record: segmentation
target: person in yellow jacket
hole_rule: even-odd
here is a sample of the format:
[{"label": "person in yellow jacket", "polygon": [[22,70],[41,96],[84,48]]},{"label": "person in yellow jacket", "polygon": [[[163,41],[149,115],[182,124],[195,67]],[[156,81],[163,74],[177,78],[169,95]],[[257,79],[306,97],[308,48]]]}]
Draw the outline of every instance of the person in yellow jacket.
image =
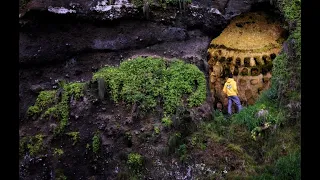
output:
[{"label": "person in yellow jacket", "polygon": [[233,80],[233,75],[234,74],[230,73],[226,82],[224,85],[223,90],[223,92],[227,94],[228,98],[228,115],[230,116],[232,113],[232,108],[231,110],[232,104],[233,101],[237,106],[238,111],[239,113],[242,108],[241,103],[239,97],[237,96],[238,94],[237,85],[234,79]]}]

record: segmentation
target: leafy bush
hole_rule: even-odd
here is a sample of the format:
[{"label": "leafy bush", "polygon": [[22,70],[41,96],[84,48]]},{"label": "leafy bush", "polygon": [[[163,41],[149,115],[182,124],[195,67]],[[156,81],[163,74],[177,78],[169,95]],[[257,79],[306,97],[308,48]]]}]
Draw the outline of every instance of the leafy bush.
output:
[{"label": "leafy bush", "polygon": [[171,119],[167,117],[163,117],[165,118],[162,118],[162,123],[163,123],[165,127],[170,127],[172,124],[173,123]]},{"label": "leafy bush", "polygon": [[137,153],[130,153],[128,156],[127,164],[129,165],[129,169],[133,170],[133,172],[138,173],[140,172],[143,164],[143,160],[141,155]]},{"label": "leafy bush", "polygon": [[180,60],[173,60],[171,63],[161,58],[146,57],[148,58],[139,57],[132,60],[122,62],[119,67],[106,67],[101,69],[93,75],[93,82],[97,81],[99,78],[104,79],[107,87],[110,91],[112,99],[116,102],[123,100],[128,103],[132,104],[136,103],[143,109],[147,110],[152,109],[156,106],[160,99],[163,99],[163,103],[165,114],[169,114],[174,113],[177,107],[183,105],[184,95],[190,95],[186,100],[189,107],[199,106],[206,98],[206,82],[204,74],[194,65],[187,64]]}]

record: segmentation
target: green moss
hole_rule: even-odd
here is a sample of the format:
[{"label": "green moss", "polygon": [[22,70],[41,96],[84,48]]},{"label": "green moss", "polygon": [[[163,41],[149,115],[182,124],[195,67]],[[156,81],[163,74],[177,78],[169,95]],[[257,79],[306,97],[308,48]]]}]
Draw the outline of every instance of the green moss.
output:
[{"label": "green moss", "polygon": [[68,135],[72,137],[73,141],[73,145],[75,145],[78,141],[80,137],[79,136],[80,133],[78,132],[68,132],[70,133],[65,133]]},{"label": "green moss", "polygon": [[128,153],[128,158],[127,163],[129,167],[129,169],[133,171],[133,172],[137,174],[141,172],[142,170],[143,163],[143,159],[141,155],[138,153],[130,153],[129,155]]},{"label": "green moss", "polygon": [[161,121],[164,126],[166,127],[170,127],[172,124],[173,123],[171,119],[167,117],[162,118],[162,121]]},{"label": "green moss", "polygon": [[39,114],[41,111],[39,107],[40,106],[31,106],[28,108],[27,115],[29,116],[33,116]]},{"label": "green moss", "polygon": [[55,99],[56,91],[57,90],[50,90],[46,91],[41,91],[38,96],[34,105],[35,106],[30,106],[27,112],[28,115],[30,116],[37,115],[43,111],[48,108],[48,106],[54,103],[56,98]]},{"label": "green moss", "polygon": [[161,133],[160,132],[160,128],[156,126],[154,128],[154,132],[157,134]]},{"label": "green moss", "polygon": [[[159,103],[159,99],[163,99],[163,106],[166,114],[173,114],[178,106],[183,106],[184,101],[190,107],[198,106],[206,100],[206,82],[204,74],[195,66],[190,64],[187,64],[180,60],[175,60],[171,62],[163,60],[165,59],[148,57],[146,58],[139,57],[132,60],[122,62],[119,67],[106,67],[93,74],[93,80],[94,82],[101,78],[105,80],[107,88],[110,92],[112,99],[116,102],[123,100],[128,103],[132,104],[136,103],[139,104],[140,108],[146,110],[153,109]],[[183,98],[184,95],[189,95],[187,99]]]},{"label": "green moss", "polygon": [[38,115],[42,113],[42,118],[54,117],[55,118],[60,121],[60,123],[58,127],[54,130],[54,134],[57,135],[64,131],[65,128],[68,122],[69,116],[69,104],[70,98],[78,99],[84,95],[83,91],[85,83],[68,83],[68,84],[63,81],[59,83],[60,87],[62,90],[60,101],[58,102],[56,97],[57,91],[58,90],[42,91],[41,91],[37,98],[34,106],[30,106],[27,112],[29,116]]},{"label": "green moss", "polygon": [[64,87],[64,91],[66,91],[66,92],[70,97],[72,96],[76,99],[78,100],[79,98],[84,96],[83,90],[85,85],[85,83],[80,83],[74,82],[76,83],[70,83],[65,86]]},{"label": "green moss", "polygon": [[62,149],[58,148],[54,148],[54,150],[53,155],[58,157],[62,155],[63,153],[64,155],[64,151]]},{"label": "green moss", "polygon": [[44,112],[43,117],[43,118],[47,118],[51,116],[55,118],[58,118],[59,114],[58,110],[58,106],[56,105],[54,106],[53,106],[49,108]]},{"label": "green moss", "polygon": [[35,136],[30,138],[31,142],[30,141],[27,145],[27,148],[31,156],[35,156],[42,152],[44,150],[43,143],[43,139],[44,135],[40,134],[39,134]]},{"label": "green moss", "polygon": [[295,20],[300,20],[301,18],[301,0],[280,0],[281,4],[280,4],[284,13],[285,18],[290,21]]},{"label": "green moss", "polygon": [[100,133],[96,132],[92,139],[93,142],[92,143],[93,152],[96,153],[99,151],[101,142],[100,141],[99,134]]}]

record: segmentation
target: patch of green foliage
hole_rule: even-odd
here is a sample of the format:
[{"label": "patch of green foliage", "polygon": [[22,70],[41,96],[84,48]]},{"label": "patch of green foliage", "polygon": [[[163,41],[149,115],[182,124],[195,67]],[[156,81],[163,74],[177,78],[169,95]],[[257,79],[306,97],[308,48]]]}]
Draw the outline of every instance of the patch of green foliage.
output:
[{"label": "patch of green foliage", "polygon": [[133,171],[136,175],[137,174],[141,173],[143,164],[143,160],[142,156],[138,153],[130,153],[129,155],[128,153],[128,158],[127,163],[129,167],[129,169]]},{"label": "patch of green foliage", "polygon": [[[116,102],[122,100],[131,104],[137,103],[141,108],[146,110],[153,109],[159,103],[159,99],[163,99],[163,105],[165,114],[170,114],[174,113],[177,107],[183,105],[185,100],[189,107],[199,106],[206,100],[206,82],[204,74],[194,65],[187,64],[180,60],[173,60],[172,63],[161,58],[148,57],[146,58],[139,57],[132,60],[122,62],[119,67],[106,67],[101,69],[93,75],[93,82],[100,78],[104,79],[107,87],[110,91],[112,99]],[[186,100],[182,97],[186,95],[190,96]]]},{"label": "patch of green foliage", "polygon": [[[57,90],[41,91],[38,96],[37,98],[34,106],[30,106],[27,113],[31,116],[36,115],[38,115],[42,113],[42,118],[54,117],[56,119],[60,121],[60,123],[58,127],[54,130],[55,135],[57,135],[64,131],[64,129],[67,124],[69,117],[69,104],[70,98],[78,99],[84,95],[83,92],[84,87],[85,83],[68,83],[68,84],[63,81],[61,81],[59,85],[60,86],[61,94],[60,93],[61,98],[57,97],[59,96],[57,92],[59,92]],[[60,101],[57,100],[60,99]]]},{"label": "patch of green foliage", "polygon": [[72,137],[73,141],[73,145],[75,145],[78,141],[80,137],[79,136],[80,133],[78,132],[70,132],[66,133],[66,134]]},{"label": "patch of green foliage", "polygon": [[40,153],[44,150],[43,141],[44,135],[40,134],[36,135],[35,136],[30,138],[30,142],[27,144],[27,148],[31,156],[35,156]]},{"label": "patch of green foliage", "polygon": [[55,171],[56,177],[55,176],[56,180],[67,180],[67,178],[64,174],[62,169],[56,169],[56,173]]},{"label": "patch of green foliage", "polygon": [[172,121],[169,117],[163,117],[161,121],[162,123],[165,127],[170,127],[171,126],[173,122]]},{"label": "patch of green foliage", "polygon": [[277,3],[280,9],[289,25],[289,30],[290,34],[287,41],[290,53],[291,54],[287,54],[287,52],[281,52],[279,56],[277,56],[273,63],[274,67],[272,71],[272,87],[277,93],[277,98],[280,104],[286,104],[290,101],[299,101],[301,100],[296,98],[300,96],[293,95],[296,93],[300,94],[301,90],[301,74],[300,76],[301,68],[301,0],[277,0]]},{"label": "patch of green foliage", "polygon": [[154,132],[157,134],[161,133],[160,132],[160,128],[157,126],[154,127]]},{"label": "patch of green foliage", "polygon": [[177,150],[178,154],[180,158],[180,162],[181,160],[182,162],[186,160],[187,158],[187,145],[185,144],[181,144]]},{"label": "patch of green foliage", "polygon": [[268,179],[273,180],[279,179],[288,180],[300,180],[301,178],[301,155],[300,151],[296,151],[298,152],[291,153],[278,159],[274,164],[264,169],[260,175],[254,176],[248,179],[257,180],[264,180]]},{"label": "patch of green foliage", "polygon": [[23,137],[19,139],[19,155],[22,156],[25,152],[27,149],[27,143],[29,140],[29,138],[27,137]]},{"label": "patch of green foliage", "polygon": [[[264,124],[265,123],[269,123],[275,125],[275,124],[279,125],[283,122],[285,118],[284,114],[281,109],[278,108],[277,104],[273,103],[274,101],[270,99],[269,100],[270,91],[264,91],[254,105],[246,107],[245,107],[238,113],[232,116],[232,122],[236,124],[243,124],[247,127],[249,131],[251,131],[255,128]],[[262,110],[269,112],[268,113],[262,116],[258,117],[257,115],[259,111],[261,111]]]},{"label": "patch of green foliage", "polygon": [[38,96],[34,105],[29,107],[27,112],[28,116],[38,115],[40,113],[44,110],[48,108],[49,105],[53,104],[55,100],[56,90],[49,90],[47,91],[41,91]]},{"label": "patch of green foliage", "polygon": [[301,19],[301,0],[280,0],[280,4],[281,8],[283,11],[285,18],[290,21],[299,20]]},{"label": "patch of green foliage", "polygon": [[93,141],[92,144],[93,152],[96,153],[99,151],[101,142],[100,143],[100,139],[99,135],[100,137],[98,130],[93,137],[92,140]]},{"label": "patch of green foliage", "polygon": [[64,151],[62,149],[58,148],[54,148],[54,150],[53,155],[58,157],[62,155],[63,153],[64,155]]}]

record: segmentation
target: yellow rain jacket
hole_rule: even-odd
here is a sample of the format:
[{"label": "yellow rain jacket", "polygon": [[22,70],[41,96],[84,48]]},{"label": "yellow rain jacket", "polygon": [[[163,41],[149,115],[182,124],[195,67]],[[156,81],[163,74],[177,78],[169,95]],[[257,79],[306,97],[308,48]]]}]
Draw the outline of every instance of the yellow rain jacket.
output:
[{"label": "yellow rain jacket", "polygon": [[232,78],[228,78],[226,83],[225,83],[223,88],[223,92],[227,94],[227,96],[237,96],[238,92],[236,83],[234,79]]}]

